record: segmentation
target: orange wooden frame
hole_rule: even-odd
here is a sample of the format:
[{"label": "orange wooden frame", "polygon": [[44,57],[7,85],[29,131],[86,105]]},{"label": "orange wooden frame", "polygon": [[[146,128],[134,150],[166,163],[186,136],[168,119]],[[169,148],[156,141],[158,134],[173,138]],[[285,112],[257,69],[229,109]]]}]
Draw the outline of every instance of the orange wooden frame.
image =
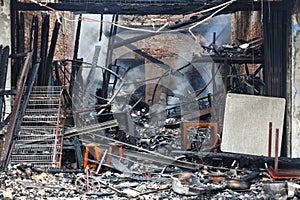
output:
[{"label": "orange wooden frame", "polygon": [[210,145],[215,148],[217,146],[218,140],[218,123],[214,122],[183,122],[182,125],[182,149],[187,149],[187,129],[190,127],[213,127],[214,131],[214,142]]}]

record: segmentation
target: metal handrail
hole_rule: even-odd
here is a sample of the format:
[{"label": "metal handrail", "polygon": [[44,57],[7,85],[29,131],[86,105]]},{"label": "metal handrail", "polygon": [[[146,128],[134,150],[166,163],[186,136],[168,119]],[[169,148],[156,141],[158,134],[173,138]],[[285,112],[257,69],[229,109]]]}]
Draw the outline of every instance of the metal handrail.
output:
[{"label": "metal handrail", "polygon": [[58,108],[58,112],[57,116],[58,116],[56,123],[55,136],[54,148],[53,155],[53,162],[57,162],[58,160],[58,168],[62,168],[61,167],[62,148],[60,148],[59,158],[57,160],[57,148],[58,142],[62,143],[62,139],[63,139],[62,137],[60,142],[59,139],[59,132],[61,121],[61,109],[63,105],[63,94],[65,89],[63,88],[60,92],[59,104]]}]

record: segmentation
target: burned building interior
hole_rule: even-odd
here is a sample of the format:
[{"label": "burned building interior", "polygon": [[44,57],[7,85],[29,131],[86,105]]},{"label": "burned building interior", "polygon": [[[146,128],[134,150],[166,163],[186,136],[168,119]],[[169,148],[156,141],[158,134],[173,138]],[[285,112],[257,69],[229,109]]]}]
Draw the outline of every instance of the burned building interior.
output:
[{"label": "burned building interior", "polygon": [[0,41],[0,109],[1,163],[0,196],[10,199],[66,199],[70,198],[97,199],[285,199],[300,199],[300,185],[299,106],[297,92],[299,82],[297,62],[299,58],[298,48],[300,9],[298,0],[97,0],[57,0],[53,1],[17,0],[1,0],[0,23],[3,29]]}]

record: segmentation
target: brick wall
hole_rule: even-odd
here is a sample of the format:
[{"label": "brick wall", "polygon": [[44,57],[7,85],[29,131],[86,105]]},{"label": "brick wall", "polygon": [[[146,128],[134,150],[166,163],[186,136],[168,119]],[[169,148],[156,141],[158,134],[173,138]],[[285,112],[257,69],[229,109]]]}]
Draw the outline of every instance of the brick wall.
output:
[{"label": "brick wall", "polygon": [[[62,25],[61,23],[61,25],[55,51],[54,59],[57,60],[68,58],[72,58],[74,42],[73,43],[74,37],[74,22],[67,20],[65,20],[65,30]],[[29,51],[29,45],[30,31],[33,17],[38,15],[39,21],[39,40],[38,44],[40,49],[41,32],[42,22],[41,12],[37,11],[27,11],[29,12],[24,12],[25,24],[25,51]],[[50,15],[50,24],[49,37],[48,41],[49,43],[48,48],[50,45],[51,40],[52,36],[52,32],[55,24],[56,19],[56,15],[52,12]],[[64,12],[63,14],[65,18],[73,20],[73,14],[69,12]],[[64,23],[63,20],[62,23]],[[39,51],[38,54],[39,56]]]},{"label": "brick wall", "polygon": [[[68,20],[65,20],[61,19],[61,24],[55,50],[54,57],[53,59],[56,60],[68,59],[72,59],[73,55],[74,43],[74,36],[75,22],[72,21],[74,17],[73,13],[67,12],[59,13],[61,14]],[[25,52],[28,52],[30,49],[30,29],[31,31],[32,21],[34,16],[38,16],[39,24],[39,28],[38,51],[38,59],[40,59],[41,32],[42,26],[42,16],[40,11],[29,11],[27,12],[23,12],[24,14],[25,32]],[[56,19],[56,14],[50,12],[49,25],[48,51],[49,49],[52,37],[52,33],[55,25]],[[70,65],[71,64],[67,65],[68,70],[70,70]],[[62,74],[61,77],[62,79]]]},{"label": "brick wall", "polygon": [[[239,43],[235,40],[238,38],[238,39],[242,39],[247,41],[254,38],[259,38],[263,37],[263,29],[261,21],[261,16],[260,12],[256,11],[241,11],[233,14],[232,13],[231,24],[231,38],[232,42],[237,44]],[[249,65],[248,66],[250,73],[253,73],[259,65],[253,64]],[[245,73],[245,68],[241,68],[241,73]],[[262,73],[260,73],[260,76],[262,76]]]}]

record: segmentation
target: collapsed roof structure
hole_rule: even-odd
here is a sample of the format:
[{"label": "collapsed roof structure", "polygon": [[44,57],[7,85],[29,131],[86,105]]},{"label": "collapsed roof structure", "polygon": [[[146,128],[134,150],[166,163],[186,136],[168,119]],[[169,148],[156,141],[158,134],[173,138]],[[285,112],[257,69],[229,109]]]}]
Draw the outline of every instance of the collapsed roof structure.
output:
[{"label": "collapsed roof structure", "polygon": [[[292,91],[294,83],[287,79],[296,72],[290,69],[291,56],[289,49],[292,38],[290,30],[292,11],[297,1],[208,0],[172,1],[147,0],[91,1],[68,0],[51,2],[23,1],[11,1],[11,54],[7,47],[1,48],[0,103],[1,125],[4,139],[0,162],[4,171],[8,165],[28,163],[31,167],[51,171],[59,169],[63,171],[93,168],[97,173],[105,166],[133,177],[135,172],[150,171],[152,175],[170,165],[175,167],[169,170],[173,173],[183,170],[203,169],[204,165],[214,166],[211,171],[221,169],[215,166],[230,167],[237,161],[239,167],[259,169],[275,164],[274,169],[269,167],[268,172],[275,178],[295,178],[290,170],[281,177],[278,164],[298,164],[295,134],[291,129],[294,117],[288,114],[294,109]],[[59,37],[67,37],[65,25],[69,22],[76,26],[74,43],[58,44]],[[15,96],[10,115],[4,113],[4,95]],[[9,56],[11,63],[11,90],[4,90]],[[65,52],[57,59],[58,49],[66,50],[65,45],[73,49],[72,55]],[[188,195],[198,195],[203,193],[194,188]],[[38,12],[29,20],[29,10]],[[138,168],[134,168],[134,163],[146,162]],[[209,192],[224,189],[221,184]],[[180,155],[186,155],[183,160],[176,158]],[[180,174],[174,180],[183,180]],[[89,28],[85,27],[88,22],[93,23]],[[25,26],[26,21],[30,21],[30,27]],[[96,29],[96,36],[89,35]],[[102,182],[96,178],[96,186]],[[242,150],[238,143],[247,148]],[[71,16],[64,11],[71,11]]]}]

